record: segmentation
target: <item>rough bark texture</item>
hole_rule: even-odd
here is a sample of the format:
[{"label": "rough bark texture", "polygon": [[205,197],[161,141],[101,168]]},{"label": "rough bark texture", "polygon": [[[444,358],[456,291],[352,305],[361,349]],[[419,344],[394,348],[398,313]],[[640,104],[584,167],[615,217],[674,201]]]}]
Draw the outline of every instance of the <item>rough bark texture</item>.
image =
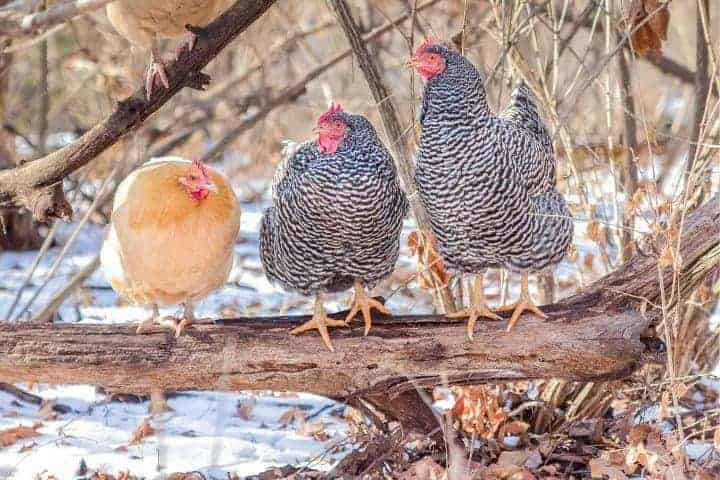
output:
[{"label": "rough bark texture", "polygon": [[[478,328],[473,343],[466,339],[464,322],[451,322],[438,315],[422,315],[376,318],[370,335],[364,338],[359,321],[350,329],[333,329],[334,354],[323,348],[317,335],[288,336],[289,328],[307,320],[308,316],[253,318],[241,318],[200,325],[178,340],[168,330],[137,336],[131,326],[93,325],[0,324],[0,380],[7,382],[34,380],[53,383],[92,383],[114,390],[143,393],[159,387],[168,390],[197,389],[268,389],[312,392],[338,399],[378,395],[393,396],[425,386],[552,377],[581,381],[607,380],[625,377],[655,353],[656,339],[643,339],[648,326],[659,320],[660,314],[652,306],[660,295],[656,255],[639,254],[617,270],[570,298],[544,308],[550,319],[546,322],[525,315],[511,334],[504,331],[505,322],[484,322]],[[683,256],[679,274],[683,296],[720,265],[720,214],[717,196],[687,218],[682,239]],[[665,285],[670,285],[673,273],[670,267],[664,273]]]},{"label": "rough bark texture", "polygon": [[[0,250],[24,250],[38,248],[43,241],[29,212],[15,209],[4,209],[0,206]],[[0,124],[4,123],[8,115],[6,104],[9,89],[12,60],[12,55],[7,53],[0,53]],[[15,136],[0,127],[0,170],[15,167]],[[6,40],[0,40],[0,50],[4,49],[10,42]]]},{"label": "rough bark texture", "polygon": [[199,37],[191,53],[185,52],[178,60],[169,64],[166,68],[170,85],[169,89],[158,89],[150,100],[146,101],[144,87],[139,88],[132,96],[118,103],[114,111],[105,119],[75,142],[40,159],[11,170],[0,172],[0,204],[13,201],[26,207],[39,219],[60,218],[67,216],[71,209],[64,197],[53,193],[52,187],[68,175],[89,162],[122,137],[133,131],[184,87],[203,88],[210,79],[200,72],[218,53],[268,9],[276,0],[238,0],[232,7],[205,28],[193,30]]}]

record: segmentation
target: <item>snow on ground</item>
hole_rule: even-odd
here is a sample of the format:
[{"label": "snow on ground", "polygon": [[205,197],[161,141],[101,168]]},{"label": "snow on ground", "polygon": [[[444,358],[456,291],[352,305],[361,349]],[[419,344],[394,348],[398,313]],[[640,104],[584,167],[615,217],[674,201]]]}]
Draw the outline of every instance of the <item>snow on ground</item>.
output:
[{"label": "snow on ground", "polygon": [[[163,473],[183,472],[199,470],[215,478],[226,478],[226,472],[234,472],[241,476],[256,473],[275,465],[308,463],[314,468],[328,468],[349,450],[345,442],[347,426],[337,415],[345,408],[324,398],[308,394],[254,394],[250,393],[186,392],[170,398],[168,404],[172,411],[152,418],[150,424],[157,432],[136,445],[129,445],[133,431],[148,417],[148,402],[132,403],[111,402],[91,386],[41,386],[40,395],[71,407],[73,412],[50,421],[37,419],[37,407],[17,402],[14,397],[0,392],[0,430],[21,425],[30,427],[38,421],[43,424],[38,430],[40,436],[26,439],[2,451],[0,455],[0,478],[30,479],[39,474],[55,475],[59,479],[72,479],[83,459],[89,469],[113,473],[128,470],[138,477],[154,478]],[[304,435],[298,424],[283,425],[280,416],[293,407],[312,418],[311,422],[322,422],[323,434],[320,440]],[[238,405],[250,405],[244,419],[238,412]],[[323,456],[328,449],[334,451]]]}]

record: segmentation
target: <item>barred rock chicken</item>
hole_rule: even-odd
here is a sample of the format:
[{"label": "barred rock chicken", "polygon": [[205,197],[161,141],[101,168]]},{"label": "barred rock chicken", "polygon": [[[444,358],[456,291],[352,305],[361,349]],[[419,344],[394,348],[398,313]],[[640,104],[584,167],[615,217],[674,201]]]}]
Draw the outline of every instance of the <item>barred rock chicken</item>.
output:
[{"label": "barred rock chicken", "polygon": [[[154,88],[158,83],[169,89],[169,84],[158,43],[160,38],[176,38],[188,33],[186,26],[204,27],[217,17],[232,4],[234,0],[117,0],[107,5],[106,10],[108,19],[118,33],[133,44],[151,52],[151,60],[146,75],[146,93],[149,100]],[[184,45],[191,51],[197,38],[192,32]]]},{"label": "barred rock chicken", "polygon": [[[408,203],[400,187],[391,155],[379,140],[371,123],[362,116],[344,112],[339,105],[335,104],[317,120],[318,139],[286,148],[283,161],[279,166],[273,183],[272,204],[264,213],[260,231],[260,255],[267,277],[286,289],[316,296],[313,319],[290,332],[296,334],[312,329],[318,330],[326,346],[333,351],[327,327],[344,326],[359,312],[363,314],[366,336],[371,327],[370,308],[389,314],[383,305],[364,292],[392,273],[399,254],[399,238]],[[343,291],[354,286],[355,293],[351,311],[344,321],[328,319],[323,304],[323,293]]]},{"label": "barred rock chicken", "polygon": [[153,316],[142,322],[138,328],[138,334],[155,322],[161,323],[157,307],[182,303],[185,307],[183,319],[173,321],[177,337],[194,321],[193,304],[225,284],[233,263],[233,247],[239,229],[240,211],[235,195],[229,183],[223,175],[198,161],[190,161],[177,157],[163,157],[148,162],[132,173],[119,185],[115,196],[111,221],[101,252],[102,265],[111,286],[120,296],[133,303],[153,307]]},{"label": "barred rock chicken", "polygon": [[487,268],[506,268],[521,274],[521,296],[518,302],[503,309],[514,310],[507,328],[509,332],[525,310],[546,318],[533,302],[528,292],[528,274],[552,267],[562,260],[572,240],[574,222],[565,201],[555,187],[555,163],[551,140],[540,118],[528,88],[522,83],[516,88],[509,108],[499,116],[493,113],[488,104],[482,77],[475,67],[462,55],[430,38],[415,49],[411,63],[426,81],[421,116],[422,131],[415,178],[420,198],[428,212],[432,229],[447,267],[452,272],[475,274],[472,307],[451,316],[468,318],[468,336],[472,339],[475,321],[480,317],[500,319],[485,303],[482,279]]}]

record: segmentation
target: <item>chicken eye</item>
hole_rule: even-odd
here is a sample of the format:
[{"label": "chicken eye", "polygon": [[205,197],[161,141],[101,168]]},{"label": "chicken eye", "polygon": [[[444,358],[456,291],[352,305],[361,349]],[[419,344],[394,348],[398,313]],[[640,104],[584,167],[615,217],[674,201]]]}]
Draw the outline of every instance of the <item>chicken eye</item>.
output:
[{"label": "chicken eye", "polygon": [[335,122],[335,127],[337,128],[341,128],[342,126],[342,122],[338,121]]}]

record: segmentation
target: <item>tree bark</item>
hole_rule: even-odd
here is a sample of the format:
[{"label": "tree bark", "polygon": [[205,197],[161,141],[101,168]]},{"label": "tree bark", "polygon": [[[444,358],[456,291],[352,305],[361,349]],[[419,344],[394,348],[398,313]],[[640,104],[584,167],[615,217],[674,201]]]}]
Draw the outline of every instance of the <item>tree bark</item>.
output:
[{"label": "tree bark", "polygon": [[[657,338],[645,338],[647,327],[659,321],[662,314],[654,307],[660,295],[656,255],[638,253],[633,259],[574,296],[543,308],[550,318],[545,322],[526,314],[511,333],[504,332],[505,322],[482,322],[472,342],[467,340],[464,322],[450,321],[439,315],[376,317],[370,335],[364,338],[358,322],[351,329],[332,329],[335,353],[322,348],[318,335],[288,336],[288,329],[307,320],[309,316],[243,318],[200,324],[179,340],[168,330],[137,336],[132,326],[104,325],[54,325],[31,323],[0,324],[0,381],[11,383],[30,379],[52,383],[92,383],[114,390],[142,393],[158,387],[167,390],[206,389],[264,389],[312,392],[345,401],[354,397],[395,396],[417,389],[450,384],[475,384],[485,382],[554,377],[577,381],[596,381],[623,378],[656,354]],[[720,214],[717,196],[687,217],[682,241],[683,253],[679,274],[683,298],[709,274],[717,272],[720,264]],[[672,283],[672,267],[663,272],[665,285]]]},{"label": "tree bark", "polygon": [[[38,248],[42,241],[41,237],[33,221],[32,215],[26,211],[19,211],[15,209],[4,209],[0,206],[0,250],[24,250]],[[12,62],[12,54],[1,53],[9,41],[0,40],[0,124],[4,123],[7,117],[7,95],[10,84],[10,74]],[[15,167],[16,158],[15,151],[15,135],[0,128],[0,170]]]}]

